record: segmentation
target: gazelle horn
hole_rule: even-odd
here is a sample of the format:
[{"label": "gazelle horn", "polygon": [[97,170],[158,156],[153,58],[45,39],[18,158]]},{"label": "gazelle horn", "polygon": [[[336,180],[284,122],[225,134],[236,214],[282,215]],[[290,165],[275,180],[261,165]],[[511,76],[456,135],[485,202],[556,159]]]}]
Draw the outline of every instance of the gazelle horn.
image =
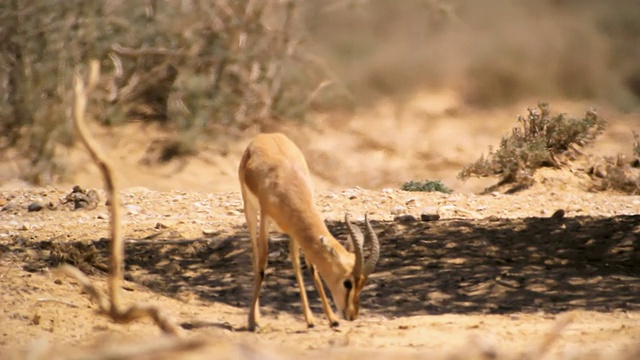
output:
[{"label": "gazelle horn", "polygon": [[370,252],[367,257],[363,269],[363,275],[366,277],[370,275],[374,270],[377,263],[379,259],[380,251],[379,239],[378,238],[368,220],[367,214],[365,212],[365,224],[364,241],[370,243]]},{"label": "gazelle horn", "polygon": [[347,227],[353,245],[355,257],[355,262],[353,272],[354,277],[359,277],[363,274],[364,264],[363,248],[364,242],[364,238],[362,233],[359,228],[350,223],[349,219],[349,215],[347,212],[345,215],[345,223]]}]

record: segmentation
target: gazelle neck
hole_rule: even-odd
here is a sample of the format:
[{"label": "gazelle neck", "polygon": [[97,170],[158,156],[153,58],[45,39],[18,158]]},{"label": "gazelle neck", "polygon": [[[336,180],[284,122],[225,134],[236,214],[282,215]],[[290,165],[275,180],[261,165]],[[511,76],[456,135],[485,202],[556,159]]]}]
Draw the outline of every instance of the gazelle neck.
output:
[{"label": "gazelle neck", "polygon": [[291,235],[298,243],[304,254],[305,258],[317,268],[320,274],[325,280],[329,280],[338,274],[341,276],[351,271],[355,262],[354,255],[345,249],[331,234],[321,219],[314,221],[307,221],[298,224]]}]

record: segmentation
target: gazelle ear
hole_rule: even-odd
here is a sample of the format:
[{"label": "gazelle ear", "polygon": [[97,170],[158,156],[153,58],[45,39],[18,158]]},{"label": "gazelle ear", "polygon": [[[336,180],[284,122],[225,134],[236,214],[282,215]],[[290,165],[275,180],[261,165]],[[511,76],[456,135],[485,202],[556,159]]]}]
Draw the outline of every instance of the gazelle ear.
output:
[{"label": "gazelle ear", "polygon": [[332,257],[336,258],[337,256],[337,254],[334,248],[330,246],[328,241],[324,236],[320,236],[319,239],[321,243],[327,252],[329,252]]}]

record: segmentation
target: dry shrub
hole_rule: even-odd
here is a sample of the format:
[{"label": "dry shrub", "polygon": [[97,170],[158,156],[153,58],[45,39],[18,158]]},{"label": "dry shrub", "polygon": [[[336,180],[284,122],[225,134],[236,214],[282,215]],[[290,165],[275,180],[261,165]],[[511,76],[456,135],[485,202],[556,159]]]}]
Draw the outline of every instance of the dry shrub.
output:
[{"label": "dry shrub", "polygon": [[477,177],[500,176],[499,185],[510,183],[517,183],[521,185],[531,185],[533,173],[540,167],[551,166],[558,166],[562,163],[560,157],[571,151],[576,151],[578,147],[582,147],[591,142],[603,131],[607,122],[593,110],[587,111],[584,117],[580,119],[570,117],[562,113],[552,115],[548,104],[540,103],[537,108],[529,108],[527,117],[518,116],[519,126],[514,128],[511,134],[502,138],[500,146],[497,150],[489,149],[489,153],[466,167],[458,174],[458,178],[465,180],[473,176]]},{"label": "dry shrub", "polygon": [[179,155],[196,153],[198,140],[202,135],[233,134],[235,130],[260,125],[275,118],[303,118],[312,96],[323,84],[322,71],[305,60],[304,53],[298,50],[299,35],[292,31],[297,2],[272,0],[202,1],[197,0],[128,2],[119,1],[89,2],[79,0],[26,2],[11,0],[0,3],[0,94],[0,150],[18,147],[30,161],[23,164],[22,174],[27,180],[40,184],[54,182],[66,169],[61,150],[74,143],[70,123],[71,79],[75,69],[95,57],[107,71],[96,88],[89,115],[105,124],[116,124],[131,120],[157,121],[178,132]]},{"label": "dry shrub", "polygon": [[600,191],[607,191],[611,190],[633,195],[640,195],[640,135],[633,131],[634,140],[632,146],[633,159],[630,161],[623,155],[611,156],[598,158],[588,169],[588,173],[594,182],[591,190]]},{"label": "dry shrub", "polygon": [[591,189],[597,191],[617,191],[632,195],[640,195],[640,169],[632,167],[630,162],[623,155],[619,155],[614,157],[605,157],[601,159],[589,168],[588,172],[593,181],[593,185]]},{"label": "dry shrub", "polygon": [[640,1],[619,0],[614,7],[596,0],[480,2],[472,0],[408,0],[396,3],[384,0],[315,2],[294,0],[150,1],[143,2],[62,0],[29,2],[9,0],[0,2],[0,142],[0,148],[17,148],[30,160],[22,165],[23,178],[39,184],[53,182],[67,170],[61,152],[72,143],[70,122],[71,77],[75,68],[92,58],[98,58],[106,72],[90,111],[105,124],[118,124],[132,119],[161,122],[178,134],[170,141],[171,153],[181,156],[197,153],[201,136],[239,135],[243,129],[258,127],[277,119],[303,119],[309,109],[333,110],[368,105],[382,97],[395,98],[399,103],[419,89],[444,87],[457,89],[470,105],[497,106],[530,97],[566,97],[610,102],[626,110],[638,108],[640,93]]},{"label": "dry shrub", "polygon": [[439,180],[426,180],[424,181],[410,181],[406,182],[402,185],[401,189],[405,191],[431,192],[441,192],[446,194],[450,194],[453,190],[449,188]]},{"label": "dry shrub", "polygon": [[587,157],[580,149],[595,140],[604,130],[607,122],[593,110],[588,110],[582,119],[570,117],[562,113],[552,115],[548,104],[542,103],[536,108],[529,108],[527,117],[518,117],[519,126],[515,127],[510,135],[502,137],[499,148],[495,151],[490,147],[488,154],[482,156],[475,162],[464,167],[457,176],[464,181],[470,177],[480,177],[499,176],[499,183],[485,191],[489,191],[506,184],[515,184],[507,193],[519,191],[533,184],[533,174],[541,167],[559,167],[566,164],[588,161],[590,166],[577,165],[574,171],[585,172],[591,177],[592,183],[589,189],[593,191],[616,191],[633,195],[640,195],[640,135],[634,132],[634,140],[632,148],[634,157],[630,162],[624,155]]}]

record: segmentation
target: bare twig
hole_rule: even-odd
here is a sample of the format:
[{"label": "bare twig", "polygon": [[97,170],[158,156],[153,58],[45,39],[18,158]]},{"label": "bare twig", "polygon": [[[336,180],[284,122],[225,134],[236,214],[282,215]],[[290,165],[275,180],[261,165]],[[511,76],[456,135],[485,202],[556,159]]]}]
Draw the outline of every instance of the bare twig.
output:
[{"label": "bare twig", "polygon": [[54,303],[58,303],[66,305],[70,307],[77,308],[79,307],[76,304],[66,301],[58,299],[52,298],[41,298],[36,301],[39,303],[49,303],[53,302]]},{"label": "bare twig", "polygon": [[110,50],[119,55],[129,57],[142,57],[152,55],[168,56],[179,57],[184,57],[189,55],[187,51],[183,50],[172,50],[164,48],[139,48],[141,49],[126,48],[118,44],[113,44]]},{"label": "bare twig", "polygon": [[96,349],[92,349],[87,352],[73,355],[68,359],[79,360],[89,359],[94,360],[111,360],[149,358],[155,358],[161,355],[166,355],[167,353],[189,351],[197,349],[207,345],[206,339],[197,339],[161,338],[154,341],[126,346],[111,346],[100,351],[96,351]]},{"label": "bare twig", "polygon": [[128,323],[144,317],[150,317],[165,333],[177,335],[179,329],[155,306],[135,304],[124,311],[121,307],[121,287],[124,271],[124,246],[121,227],[121,208],[118,193],[119,188],[114,173],[112,164],[99,147],[96,140],[92,137],[87,128],[84,119],[89,92],[94,89],[99,77],[99,61],[93,60],[90,64],[90,71],[87,86],[79,74],[74,77],[74,103],[73,112],[74,124],[81,140],[90,154],[93,161],[100,169],[103,175],[108,199],[110,206],[110,228],[111,232],[109,274],[108,282],[109,288],[108,299],[93,285],[88,277],[76,268],[65,264],[59,269],[66,274],[76,279],[93,300],[97,302],[101,313],[108,316],[117,323]]},{"label": "bare twig", "polygon": [[559,339],[562,332],[566,327],[574,321],[577,315],[571,312],[559,317],[555,322],[551,330],[545,333],[540,343],[529,352],[524,354],[522,358],[525,360],[534,359],[542,359],[549,351],[554,343]]},{"label": "bare twig", "polygon": [[141,239],[128,239],[125,241],[127,244],[138,245],[183,245],[197,243],[206,243],[211,240],[205,239],[186,239],[164,240],[159,240],[155,238],[151,240]]},{"label": "bare twig", "polygon": [[76,268],[68,264],[64,264],[58,268],[58,272],[59,271],[73,278],[78,281],[82,288],[84,292],[88,294],[92,300],[98,304],[99,311],[104,314],[109,314],[110,310],[110,306],[109,302],[107,298],[91,281],[83,272]]},{"label": "bare twig", "polygon": [[99,63],[93,60],[90,64],[89,80],[85,90],[85,85],[79,74],[76,75],[74,81],[74,106],[73,110],[75,130],[79,133],[81,140],[90,154],[93,161],[100,169],[104,178],[107,195],[111,213],[110,220],[111,235],[110,252],[110,263],[109,294],[112,308],[117,314],[120,303],[119,292],[124,270],[124,266],[122,260],[124,257],[124,248],[122,240],[121,228],[120,199],[116,191],[118,187],[110,161],[98,146],[96,141],[87,129],[84,119],[88,99],[88,95],[94,88],[100,75]]}]

